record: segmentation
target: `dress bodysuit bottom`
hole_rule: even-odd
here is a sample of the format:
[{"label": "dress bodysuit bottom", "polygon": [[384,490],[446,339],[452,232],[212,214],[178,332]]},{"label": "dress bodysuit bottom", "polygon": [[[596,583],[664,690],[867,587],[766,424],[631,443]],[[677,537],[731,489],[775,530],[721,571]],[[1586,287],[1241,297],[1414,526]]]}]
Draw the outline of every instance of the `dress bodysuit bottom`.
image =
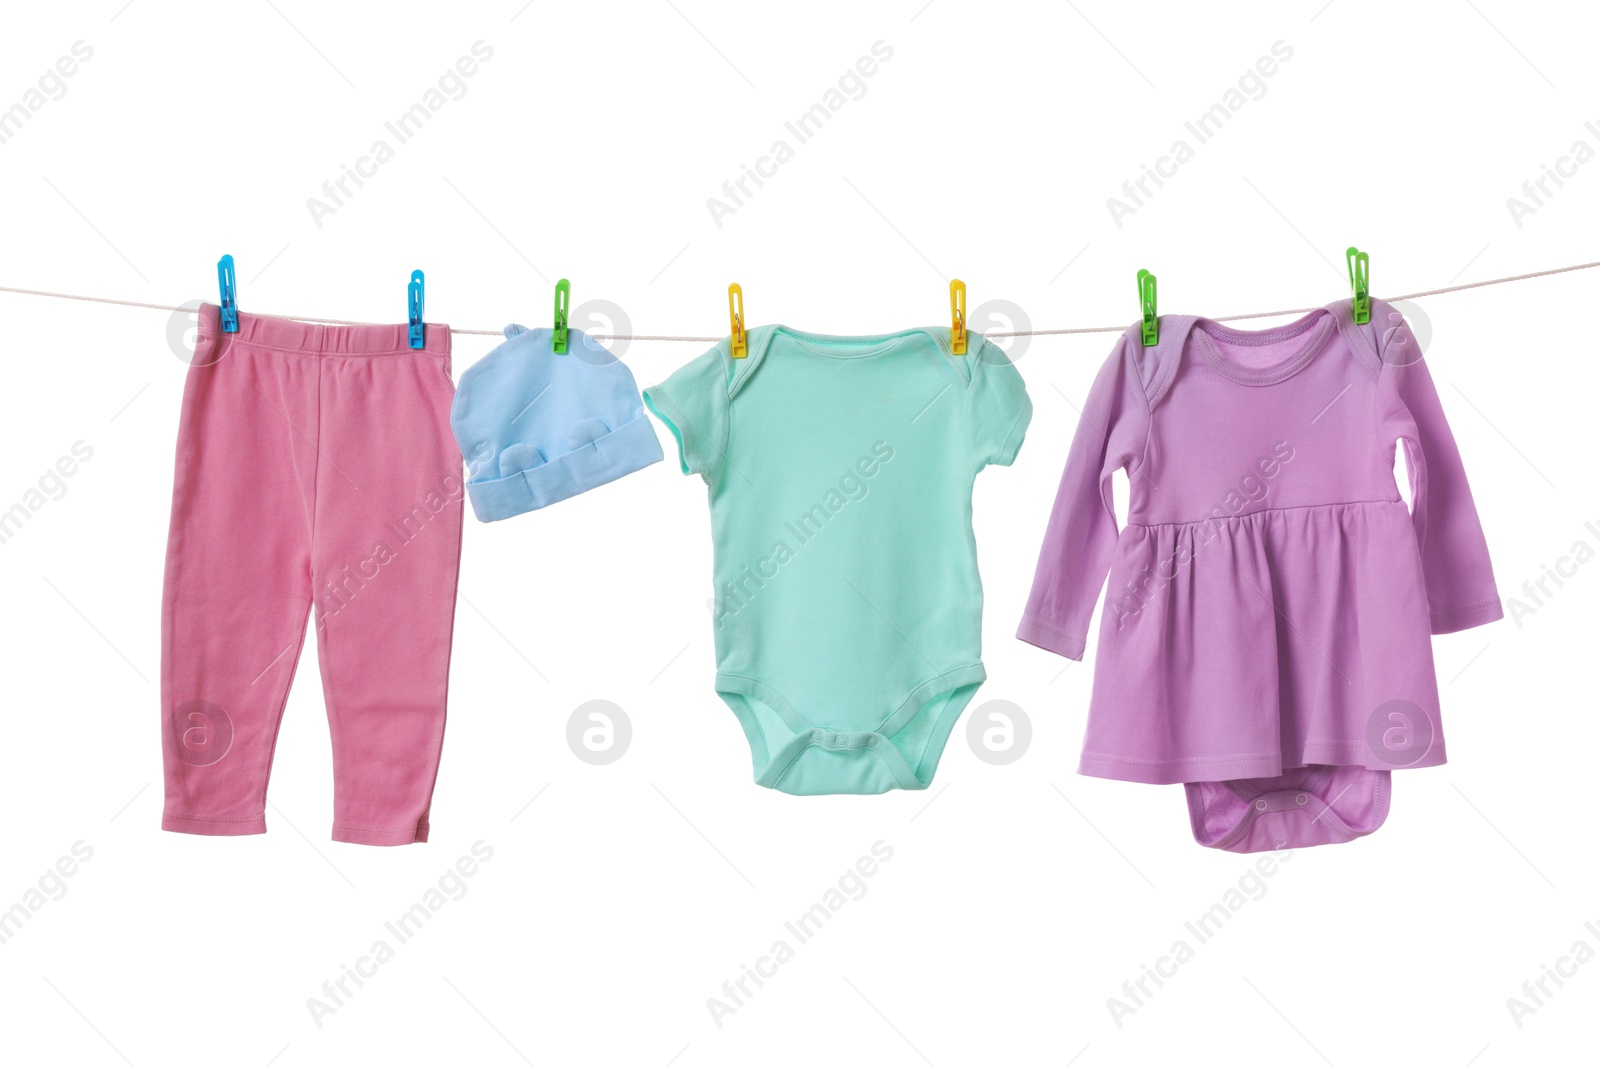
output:
[{"label": "dress bodysuit bottom", "polygon": [[1388,813],[1391,773],[1352,766],[1310,765],[1270,778],[1191,783],[1185,786],[1195,840],[1204,846],[1238,852],[1252,852],[1348,842],[1379,829]]}]

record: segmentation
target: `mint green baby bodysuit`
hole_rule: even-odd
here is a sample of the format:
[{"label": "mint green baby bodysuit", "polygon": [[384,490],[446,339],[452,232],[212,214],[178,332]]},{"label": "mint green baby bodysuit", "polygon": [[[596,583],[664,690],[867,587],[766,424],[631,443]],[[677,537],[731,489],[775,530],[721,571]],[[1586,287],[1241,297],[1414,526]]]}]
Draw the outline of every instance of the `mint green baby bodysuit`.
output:
[{"label": "mint green baby bodysuit", "polygon": [[818,336],[775,325],[748,331],[748,357],[734,360],[727,339],[644,392],[645,405],[673,431],[684,474],[699,474],[708,486],[714,553],[712,614],[719,694],[737,716],[751,745],[756,783],[793,794],[868,793],[927,788],[954,723],[986,676],[980,659],[982,595],[971,516],[973,479],[983,466],[1013,462],[1032,414],[1023,380],[1002,350],[971,333],[966,356],[951,355],[948,330],[917,329],[876,337]]}]

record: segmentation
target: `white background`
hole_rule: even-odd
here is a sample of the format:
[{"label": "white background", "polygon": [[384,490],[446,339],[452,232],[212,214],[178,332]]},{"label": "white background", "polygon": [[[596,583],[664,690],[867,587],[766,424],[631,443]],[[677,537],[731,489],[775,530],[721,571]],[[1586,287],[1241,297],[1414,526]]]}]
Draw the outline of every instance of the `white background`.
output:
[{"label": "white background", "polygon": [[[1431,365],[1469,471],[1503,592],[1534,611],[1434,642],[1452,762],[1398,776],[1390,822],[1368,840],[1296,853],[1253,883],[1254,859],[1194,845],[1180,791],[1076,776],[1091,671],[1012,639],[1076,413],[1110,337],[1041,337],[1016,352],[1037,410],[1018,464],[980,476],[976,504],[989,680],[975,701],[1012,700],[1032,719],[1032,747],[1007,767],[979,761],[959,724],[932,790],[875,797],[792,798],[754,787],[743,735],[713,691],[704,488],[665,463],[537,514],[466,530],[448,734],[427,845],[384,849],[331,843],[331,758],[315,667],[303,661],[283,724],[265,837],[205,838],[159,832],[158,619],[182,363],[169,344],[167,313],[1,294],[6,365],[0,507],[14,505],[80,439],[94,454],[0,551],[7,729],[0,750],[0,906],[45,901],[0,948],[0,1060],[86,1064],[571,1063],[1170,1063],[1592,1063],[1600,963],[1583,964],[1518,1026],[1506,1001],[1583,941],[1600,951],[1594,779],[1597,563],[1585,563],[1538,607],[1520,589],[1582,541],[1600,547],[1593,465],[1595,271],[1426,299]],[[1163,310],[1216,315],[1323,304],[1344,295],[1343,247],[1371,249],[1375,293],[1393,295],[1596,259],[1600,161],[1585,164],[1518,226],[1505,202],[1582,139],[1599,149],[1594,14],[1575,4],[1307,2],[1227,4],[712,3],[171,3],[9,4],[0,43],[0,108],[16,103],[79,40],[94,54],[0,149],[0,284],[169,304],[215,296],[214,261],[232,252],[246,311],[393,322],[412,267],[428,271],[428,319],[473,328],[548,324],[552,282],[570,276],[576,302],[612,300],[642,333],[725,334],[725,284],[743,282],[751,320],[844,334],[944,322],[948,277],[967,280],[973,305],[1010,300],[1039,328],[1124,324],[1135,316],[1134,270],[1159,274]],[[367,184],[318,227],[306,204],[481,39],[494,55]],[[706,1006],[881,839],[894,858],[720,1028]],[[307,1005],[481,839],[494,857],[320,1027]],[[581,763],[565,742],[569,714],[590,699],[615,700],[632,720],[632,747],[608,767]],[[782,125],[814,104],[879,40],[894,53],[812,141],[798,146]],[[1293,54],[1207,144],[1184,131],[1280,40]],[[1196,154],[1119,228],[1105,202],[1182,136]],[[781,137],[795,155],[718,227],[705,203]],[[1118,1026],[1107,1003],[1182,938],[1195,955]],[[705,345],[635,342],[624,352],[641,385],[661,379]],[[1244,880],[1252,894],[1203,946],[1184,928]],[[64,880],[40,879],[81,840],[93,855]],[[457,337],[457,374],[494,343]]]}]

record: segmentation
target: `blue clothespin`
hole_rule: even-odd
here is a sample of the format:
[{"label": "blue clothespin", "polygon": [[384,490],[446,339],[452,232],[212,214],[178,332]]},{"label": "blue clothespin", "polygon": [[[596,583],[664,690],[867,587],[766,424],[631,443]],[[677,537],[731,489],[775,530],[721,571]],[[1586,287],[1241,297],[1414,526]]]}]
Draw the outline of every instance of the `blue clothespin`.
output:
[{"label": "blue clothespin", "polygon": [[413,349],[422,349],[424,345],[424,273],[420,270],[413,270],[408,288],[409,322],[409,346]]},{"label": "blue clothespin", "polygon": [[218,262],[217,268],[220,296],[220,315],[222,330],[226,333],[237,333],[239,328],[234,258],[229,254],[224,254]]}]

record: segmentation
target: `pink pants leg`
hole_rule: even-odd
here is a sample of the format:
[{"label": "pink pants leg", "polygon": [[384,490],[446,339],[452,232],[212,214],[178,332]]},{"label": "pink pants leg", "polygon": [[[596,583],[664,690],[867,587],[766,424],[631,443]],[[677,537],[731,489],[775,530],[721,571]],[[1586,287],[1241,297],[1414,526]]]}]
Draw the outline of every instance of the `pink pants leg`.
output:
[{"label": "pink pants leg", "polygon": [[166,783],[163,829],[207,835],[261,834],[276,735],[313,607],[335,772],[334,840],[379,845],[424,841],[443,736],[462,521],[461,457],[448,425],[452,392],[449,328],[429,324],[424,349],[409,349],[405,326],[326,327],[242,314],[238,333],[221,333],[217,306],[203,305],[194,363],[188,372],[179,431],[163,605],[162,716]]}]

